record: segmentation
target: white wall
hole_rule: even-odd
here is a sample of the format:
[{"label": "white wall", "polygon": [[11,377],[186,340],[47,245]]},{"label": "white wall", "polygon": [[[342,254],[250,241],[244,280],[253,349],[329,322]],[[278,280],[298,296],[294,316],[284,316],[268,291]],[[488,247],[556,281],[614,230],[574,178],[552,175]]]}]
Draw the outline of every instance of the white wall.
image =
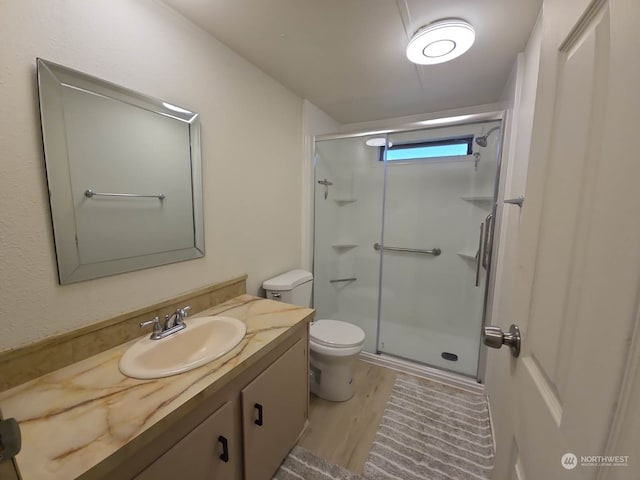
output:
[{"label": "white wall", "polygon": [[[0,150],[3,156],[0,168],[0,316],[2,323],[0,351],[83,326],[208,284],[249,273],[248,292],[256,293],[263,278],[300,265],[301,243],[302,100],[160,2],[149,0],[39,1],[3,2],[0,23],[2,34],[0,81]],[[206,255],[201,259],[58,287],[48,204],[35,83],[35,57],[47,59],[201,113]]]}]

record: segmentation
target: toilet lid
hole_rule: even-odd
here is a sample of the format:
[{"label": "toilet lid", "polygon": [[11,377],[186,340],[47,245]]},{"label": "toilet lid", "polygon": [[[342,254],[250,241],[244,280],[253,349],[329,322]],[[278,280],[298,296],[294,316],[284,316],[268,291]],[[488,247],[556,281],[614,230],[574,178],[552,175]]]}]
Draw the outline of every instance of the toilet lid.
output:
[{"label": "toilet lid", "polygon": [[311,339],[315,342],[328,346],[337,347],[350,347],[362,344],[365,338],[365,334],[363,330],[357,326],[349,323],[335,320],[322,319],[316,321],[311,324],[310,331]]}]

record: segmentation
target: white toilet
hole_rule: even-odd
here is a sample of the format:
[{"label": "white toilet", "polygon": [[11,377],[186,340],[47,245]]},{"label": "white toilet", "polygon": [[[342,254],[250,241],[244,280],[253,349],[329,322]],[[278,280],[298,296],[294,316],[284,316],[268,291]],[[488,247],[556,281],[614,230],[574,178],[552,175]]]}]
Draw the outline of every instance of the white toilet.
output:
[{"label": "white toilet", "polygon": [[[349,323],[336,320],[322,319],[312,322],[310,329],[310,367],[311,371],[310,386],[311,392],[321,398],[332,401],[347,401],[353,396],[354,390],[352,375],[354,361],[362,349],[366,335],[362,329]],[[267,298],[307,307],[311,307],[311,300],[313,277],[311,273],[303,270],[293,270],[268,280],[263,283]]]}]

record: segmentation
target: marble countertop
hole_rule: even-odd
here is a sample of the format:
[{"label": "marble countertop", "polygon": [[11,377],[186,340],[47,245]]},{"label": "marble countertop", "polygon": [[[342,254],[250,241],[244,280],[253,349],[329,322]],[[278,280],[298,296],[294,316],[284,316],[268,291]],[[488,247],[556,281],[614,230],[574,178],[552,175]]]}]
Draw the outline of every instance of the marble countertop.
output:
[{"label": "marble countertop", "polygon": [[242,295],[227,302],[199,313],[195,316],[222,314],[240,319],[247,325],[247,333],[239,345],[230,352],[215,361],[180,375],[150,380],[139,380],[124,376],[118,369],[119,359],[132,341],[31,381],[0,394],[0,407],[5,417],[15,417],[20,424],[22,435],[22,450],[16,458],[23,480],[50,480],[75,479],[102,462],[204,390],[224,386],[239,375],[245,368],[268,345],[276,343],[293,326],[311,319],[314,310],[247,295]]}]

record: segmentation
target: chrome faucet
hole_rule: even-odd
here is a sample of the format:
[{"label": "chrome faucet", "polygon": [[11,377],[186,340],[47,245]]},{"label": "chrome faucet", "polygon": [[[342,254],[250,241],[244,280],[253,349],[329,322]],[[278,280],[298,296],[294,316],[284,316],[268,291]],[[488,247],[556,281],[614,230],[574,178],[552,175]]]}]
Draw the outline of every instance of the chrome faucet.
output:
[{"label": "chrome faucet", "polygon": [[191,306],[186,306],[176,310],[172,315],[165,315],[165,323],[164,328],[161,324],[159,317],[157,316],[150,320],[140,324],[140,328],[153,324],[153,331],[150,337],[151,340],[158,340],[164,338],[187,327],[184,321],[188,314],[188,310],[190,310]]}]

